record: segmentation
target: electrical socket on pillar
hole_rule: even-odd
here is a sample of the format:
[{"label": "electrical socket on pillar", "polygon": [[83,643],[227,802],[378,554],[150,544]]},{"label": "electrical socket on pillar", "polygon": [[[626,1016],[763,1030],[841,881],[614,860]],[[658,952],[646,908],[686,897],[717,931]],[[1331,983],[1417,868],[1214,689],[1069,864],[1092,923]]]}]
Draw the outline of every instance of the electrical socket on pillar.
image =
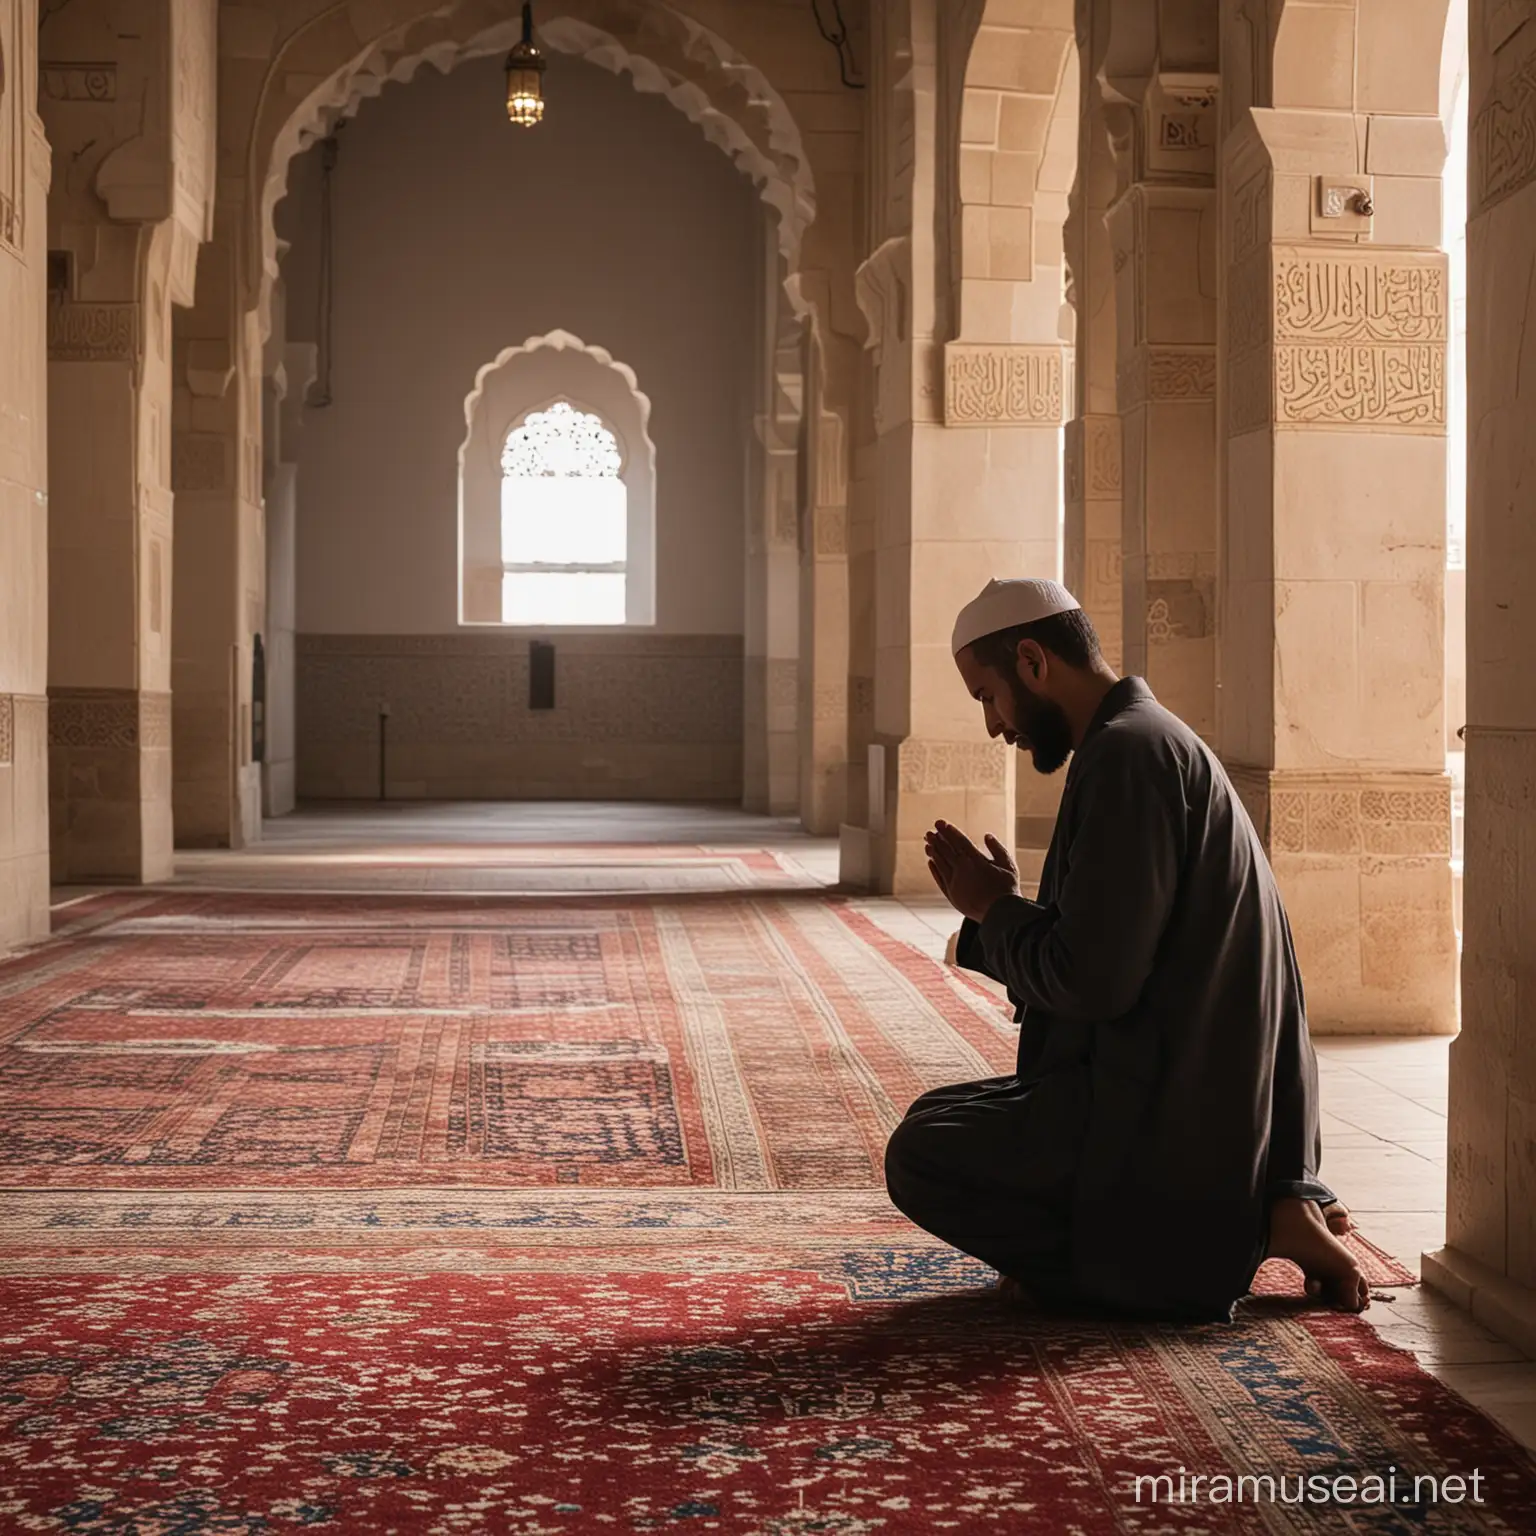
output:
[{"label": "electrical socket on pillar", "polygon": [[1316,191],[1311,220],[1312,232],[1319,235],[1345,236],[1370,235],[1373,227],[1374,201],[1373,178],[1368,176],[1345,178],[1320,176],[1315,179]]}]

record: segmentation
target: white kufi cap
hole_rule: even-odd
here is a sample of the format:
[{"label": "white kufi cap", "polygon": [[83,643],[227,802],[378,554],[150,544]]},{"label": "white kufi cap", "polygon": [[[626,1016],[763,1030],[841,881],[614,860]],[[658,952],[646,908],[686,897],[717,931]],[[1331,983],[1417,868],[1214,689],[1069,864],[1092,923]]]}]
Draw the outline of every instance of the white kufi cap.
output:
[{"label": "white kufi cap", "polygon": [[1056,581],[1032,579],[993,579],[960,611],[955,624],[952,639],[952,654],[957,655],[963,648],[986,635],[1080,608],[1080,604],[1065,586]]}]

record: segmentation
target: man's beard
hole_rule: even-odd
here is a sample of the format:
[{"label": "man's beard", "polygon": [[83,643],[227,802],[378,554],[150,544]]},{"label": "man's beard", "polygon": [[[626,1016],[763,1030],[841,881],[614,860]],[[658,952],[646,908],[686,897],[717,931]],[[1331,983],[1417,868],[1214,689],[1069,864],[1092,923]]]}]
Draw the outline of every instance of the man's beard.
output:
[{"label": "man's beard", "polygon": [[1054,702],[1037,696],[1018,676],[1010,678],[1017,734],[1028,739],[1033,766],[1042,775],[1051,775],[1065,763],[1073,748],[1071,726],[1062,708]]}]

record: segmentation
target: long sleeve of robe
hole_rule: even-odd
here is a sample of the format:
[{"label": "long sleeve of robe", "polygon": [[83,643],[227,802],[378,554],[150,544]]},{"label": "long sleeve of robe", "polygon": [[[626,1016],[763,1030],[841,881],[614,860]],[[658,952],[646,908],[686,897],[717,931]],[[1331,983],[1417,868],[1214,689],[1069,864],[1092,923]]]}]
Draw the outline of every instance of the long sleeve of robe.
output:
[{"label": "long sleeve of robe", "polygon": [[1032,1087],[1023,1112],[1035,1120],[1029,1142],[1049,1145],[1070,1195],[1071,1267],[1076,1288],[1087,1296],[1142,1312],[1222,1317],[1248,1288],[1262,1254],[1268,1201],[1283,1193],[1322,1200],[1317,1082],[1299,973],[1281,900],[1258,837],[1218,762],[1192,730],[1160,706],[1142,681],[1127,677],[1112,689],[1072,761],[1037,900],[1008,897],[961,931],[956,959],[1006,986],[1020,1021],[1018,1076]]}]

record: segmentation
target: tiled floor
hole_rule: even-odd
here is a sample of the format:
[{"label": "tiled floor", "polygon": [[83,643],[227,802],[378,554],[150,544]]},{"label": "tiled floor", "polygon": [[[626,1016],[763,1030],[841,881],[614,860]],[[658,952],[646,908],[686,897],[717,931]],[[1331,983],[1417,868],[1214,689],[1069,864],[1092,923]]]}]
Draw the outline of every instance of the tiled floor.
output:
[{"label": "tiled floor", "polygon": [[[577,844],[674,841],[720,847],[765,845],[790,856],[815,880],[831,886],[837,879],[836,844],[806,837],[792,822],[749,816],[727,808],[542,803],[518,805],[372,806],[310,811],[268,825],[265,845],[244,852],[183,854],[179,859],[179,882],[239,886],[242,874],[268,888],[290,870],[295,881],[312,886],[319,873],[435,845]],[[1439,1039],[1349,1038],[1317,1040],[1324,1104],[1325,1176],[1350,1206],[1367,1235],[1416,1271],[1420,1253],[1440,1246],[1444,1237],[1448,1041]],[[1374,1304],[1368,1317],[1386,1338],[1413,1352],[1430,1369],[1536,1449],[1536,1365],[1429,1291],[1409,1288]],[[937,895],[908,899],[862,898],[858,905],[893,935],[939,959],[959,921]]]}]

